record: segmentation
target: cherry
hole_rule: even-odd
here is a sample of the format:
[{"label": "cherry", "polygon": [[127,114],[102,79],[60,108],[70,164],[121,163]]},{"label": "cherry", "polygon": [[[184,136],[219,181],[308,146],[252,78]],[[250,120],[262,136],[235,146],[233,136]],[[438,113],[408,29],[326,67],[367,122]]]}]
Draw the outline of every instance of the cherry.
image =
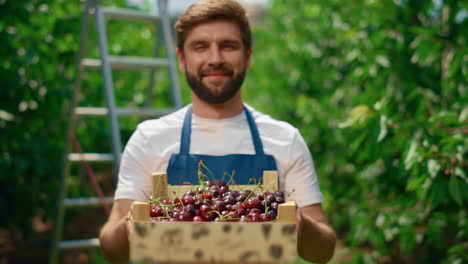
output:
[{"label": "cherry", "polygon": [[201,214],[205,214],[210,211],[212,211],[212,208],[208,205],[204,204],[200,206],[199,210]]},{"label": "cherry", "polygon": [[229,195],[225,196],[224,195],[223,199],[226,204],[228,204],[232,205],[236,203],[236,198],[233,197],[235,196]]},{"label": "cherry", "polygon": [[272,220],[275,220],[277,215],[276,211],[272,210],[271,210],[266,214],[270,214],[272,218]]},{"label": "cherry", "polygon": [[196,210],[194,205],[190,204],[189,204],[185,206],[184,211],[185,212],[189,213],[193,218],[196,214]]},{"label": "cherry", "polygon": [[281,192],[278,191],[273,194],[278,197],[279,195],[279,197],[283,197],[284,199],[284,194],[285,193]]},{"label": "cherry", "polygon": [[211,190],[209,191],[215,190],[219,192],[220,190],[220,188],[216,185],[212,185],[209,190]]},{"label": "cherry", "polygon": [[243,202],[246,200],[247,196],[244,194],[242,194],[236,197],[237,202],[238,201]]},{"label": "cherry", "polygon": [[278,204],[280,204],[285,202],[284,197],[278,196],[277,195],[275,199]]},{"label": "cherry", "polygon": [[256,208],[253,208],[249,210],[249,214],[261,214],[261,213],[260,209]]},{"label": "cherry", "polygon": [[172,218],[178,219],[180,215],[180,212],[178,211],[173,211],[172,216]]},{"label": "cherry", "polygon": [[181,212],[178,217],[177,219],[180,221],[192,221],[193,217],[192,215],[187,212]]},{"label": "cherry", "polygon": [[191,195],[186,194],[186,196],[185,194],[182,198],[182,202],[184,205],[188,205],[189,204],[193,205],[195,204],[195,200],[193,196]]},{"label": "cherry", "polygon": [[193,216],[193,221],[196,222],[204,222],[203,218],[200,216],[195,216],[194,218]]},{"label": "cherry", "polygon": [[222,215],[223,217],[228,215],[229,214],[231,213],[228,211],[222,211],[221,213],[221,217]]},{"label": "cherry", "polygon": [[204,214],[202,213],[201,212],[201,216],[204,221],[213,221],[217,216],[217,214],[215,212],[211,211]]},{"label": "cherry", "polygon": [[228,192],[229,190],[229,188],[226,184],[225,186],[222,186],[218,189],[220,189],[221,194],[224,194]]},{"label": "cherry", "polygon": [[163,210],[160,206],[152,204],[151,207],[150,212],[150,216],[153,217],[157,217],[162,216],[163,212]]},{"label": "cherry", "polygon": [[205,190],[202,194],[202,198],[205,199],[211,200],[212,198],[212,196],[210,192],[206,191]]},{"label": "cherry", "polygon": [[445,170],[444,171],[444,175],[446,179],[449,179],[452,173],[451,170],[447,169]]},{"label": "cherry", "polygon": [[248,218],[253,222],[259,222],[260,220],[259,214],[255,213],[251,214],[248,214],[247,217]]},{"label": "cherry", "polygon": [[[219,187],[218,189],[211,189],[210,192],[213,198],[214,197],[216,198],[221,197],[221,192],[219,191]],[[214,187],[216,187],[215,185]]]},{"label": "cherry", "polygon": [[247,212],[242,206],[235,210],[235,212],[236,212],[240,215],[245,215]]},{"label": "cherry", "polygon": [[274,202],[276,201],[275,196],[272,194],[268,194],[270,195],[265,195],[265,202],[266,200],[268,205],[269,205]]},{"label": "cherry", "polygon": [[222,211],[225,207],[226,203],[224,201],[220,200],[214,202],[214,207],[215,207],[217,211]]},{"label": "cherry", "polygon": [[272,221],[273,219],[271,215],[267,213],[263,213],[259,215],[260,221],[264,222],[268,221]]},{"label": "cherry", "polygon": [[173,201],[173,204],[177,206],[181,204],[181,202],[179,198],[175,198]]},{"label": "cherry", "polygon": [[204,203],[202,199],[195,199],[194,205],[196,209],[197,207],[197,209],[201,207],[201,205],[205,204]]},{"label": "cherry", "polygon": [[228,186],[223,180],[215,180],[213,181],[206,181],[204,185],[197,187],[195,192],[191,190],[186,192],[181,198],[177,197],[172,200],[165,199],[156,204],[157,200],[152,200],[150,206],[150,215],[152,223],[153,222],[195,221],[193,222],[216,221],[263,222],[271,221],[277,218],[278,205],[286,201],[282,192],[255,194],[250,190],[240,191],[230,191]]},{"label": "cherry", "polygon": [[270,206],[272,207],[270,208],[277,212],[278,210],[278,205],[280,205],[276,202],[272,202]]},{"label": "cherry", "polygon": [[261,202],[259,198],[257,197],[252,197],[248,199],[246,204],[249,209],[252,208],[257,208],[259,207]]},{"label": "cherry", "polygon": [[213,205],[214,201],[209,199],[205,199],[204,201],[203,199],[204,204],[211,205]]}]

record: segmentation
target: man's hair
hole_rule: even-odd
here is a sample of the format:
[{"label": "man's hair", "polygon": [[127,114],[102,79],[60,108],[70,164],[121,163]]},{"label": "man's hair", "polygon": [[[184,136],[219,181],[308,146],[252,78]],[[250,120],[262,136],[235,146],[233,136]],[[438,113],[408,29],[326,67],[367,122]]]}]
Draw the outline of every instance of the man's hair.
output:
[{"label": "man's hair", "polygon": [[251,31],[248,19],[244,8],[238,3],[232,0],[201,0],[191,5],[181,16],[180,16],[175,25],[177,48],[182,51],[188,32],[197,25],[211,21],[224,19],[236,22],[239,26],[241,32],[242,40],[246,50],[251,49],[252,41]]}]

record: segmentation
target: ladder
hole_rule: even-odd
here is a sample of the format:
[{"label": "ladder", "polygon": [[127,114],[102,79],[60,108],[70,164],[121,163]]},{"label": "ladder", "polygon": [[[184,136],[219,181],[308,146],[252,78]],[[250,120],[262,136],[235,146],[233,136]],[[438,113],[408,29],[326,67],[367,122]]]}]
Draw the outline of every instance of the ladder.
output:
[{"label": "ladder", "polygon": [[[56,224],[52,241],[50,263],[58,263],[60,251],[68,249],[91,249],[99,247],[99,242],[98,238],[78,240],[61,241],[63,229],[65,208],[89,207],[98,206],[102,203],[113,204],[113,197],[105,197],[104,201],[97,197],[67,198],[67,180],[70,174],[70,164],[85,161],[91,163],[113,162],[117,178],[121,156],[122,147],[118,116],[137,116],[141,117],[160,116],[170,113],[182,107],[182,101],[178,81],[174,55],[175,51],[168,8],[168,0],[157,0],[158,15],[131,10],[100,7],[99,0],[85,0],[84,9],[81,22],[80,43],[77,59],[77,67],[71,104],[64,159],[63,158],[60,188],[57,206]],[[148,104],[143,108],[117,108],[114,96],[112,69],[150,70],[150,86],[147,94],[152,97],[152,86],[154,86],[155,70],[159,67],[167,67],[169,72],[172,107],[168,109],[152,109]],[[157,32],[162,32],[157,39],[163,38],[166,56],[162,58],[157,58],[158,42],[153,57],[142,57],[110,56],[107,47],[106,19],[116,19],[132,21],[142,21],[153,23],[157,28]],[[72,146],[71,141],[74,136],[75,127],[78,117],[95,117],[98,116],[107,116],[110,122],[112,153],[71,153]],[[108,107],[79,107],[78,104],[84,68],[101,68],[104,82],[105,99]],[[99,49],[100,59],[85,58],[89,21],[91,16],[95,17]]]}]

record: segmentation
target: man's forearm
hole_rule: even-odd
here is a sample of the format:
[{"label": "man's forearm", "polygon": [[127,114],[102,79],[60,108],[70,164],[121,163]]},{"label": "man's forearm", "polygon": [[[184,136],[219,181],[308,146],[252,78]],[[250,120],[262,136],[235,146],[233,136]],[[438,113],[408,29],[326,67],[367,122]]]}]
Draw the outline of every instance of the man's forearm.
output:
[{"label": "man's forearm", "polygon": [[298,235],[298,254],[304,259],[316,263],[326,263],[333,257],[336,240],[336,235],[334,231],[327,223],[318,221],[313,219],[308,215],[301,211],[300,216]]},{"label": "man's forearm", "polygon": [[112,263],[123,263],[128,262],[129,258],[129,242],[127,232],[126,223],[126,219],[121,219],[111,222],[107,222],[102,229],[99,236],[102,253],[107,260]]}]

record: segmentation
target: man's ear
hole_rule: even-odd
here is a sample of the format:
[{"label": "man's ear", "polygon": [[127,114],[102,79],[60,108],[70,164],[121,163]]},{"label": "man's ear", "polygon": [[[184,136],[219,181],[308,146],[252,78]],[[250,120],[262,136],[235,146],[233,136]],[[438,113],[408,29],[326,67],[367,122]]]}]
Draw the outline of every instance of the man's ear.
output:
[{"label": "man's ear", "polygon": [[185,60],[184,56],[183,51],[182,51],[178,48],[177,47],[176,51],[178,59],[179,68],[181,72],[185,74]]},{"label": "man's ear", "polygon": [[252,49],[248,49],[246,52],[245,57],[246,55],[246,69],[249,69],[250,65],[251,57],[252,53]]}]

